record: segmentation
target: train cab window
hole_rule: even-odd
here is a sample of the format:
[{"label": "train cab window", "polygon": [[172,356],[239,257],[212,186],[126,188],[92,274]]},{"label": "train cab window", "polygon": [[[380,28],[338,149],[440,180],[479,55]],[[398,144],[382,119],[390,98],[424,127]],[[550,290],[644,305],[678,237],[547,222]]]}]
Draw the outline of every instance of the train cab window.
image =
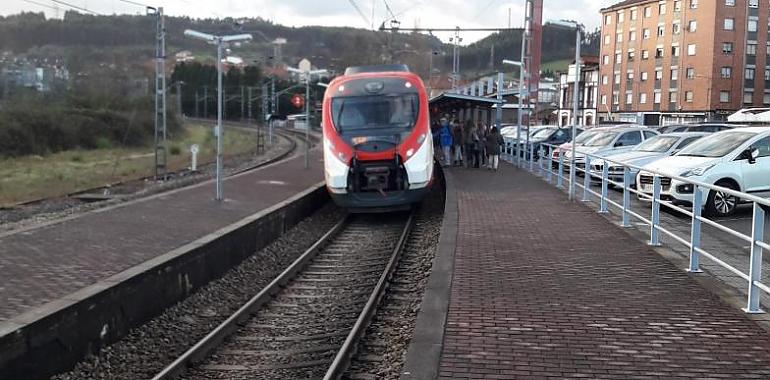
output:
[{"label": "train cab window", "polygon": [[347,131],[374,129],[411,129],[416,122],[419,110],[419,99],[417,94],[411,93],[403,93],[399,94],[390,94],[361,96],[339,97],[332,99],[332,121],[336,129],[343,133]]}]

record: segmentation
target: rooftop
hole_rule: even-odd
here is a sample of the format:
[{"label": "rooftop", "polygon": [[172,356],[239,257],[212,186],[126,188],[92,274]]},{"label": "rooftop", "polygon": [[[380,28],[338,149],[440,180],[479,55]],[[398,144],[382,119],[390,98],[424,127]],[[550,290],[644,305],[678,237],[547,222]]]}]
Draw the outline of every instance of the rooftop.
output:
[{"label": "rooftop", "polygon": [[632,6],[648,3],[654,3],[658,0],[625,0],[617,3],[601,10],[601,12],[611,11],[613,10],[626,8]]}]

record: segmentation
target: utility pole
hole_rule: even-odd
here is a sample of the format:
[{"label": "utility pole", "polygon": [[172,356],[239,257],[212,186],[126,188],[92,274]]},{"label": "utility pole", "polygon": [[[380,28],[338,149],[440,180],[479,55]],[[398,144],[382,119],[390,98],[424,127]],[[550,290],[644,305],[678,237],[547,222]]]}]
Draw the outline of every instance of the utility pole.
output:
[{"label": "utility pole", "polygon": [[253,121],[253,117],[252,108],[253,108],[252,101],[252,93],[253,87],[249,86],[248,89],[248,119],[250,122]]},{"label": "utility pole", "polygon": [[156,49],[155,60],[156,66],[155,89],[155,117],[154,140],[155,146],[154,155],[155,159],[154,176],[155,180],[165,180],[167,176],[167,142],[166,97],[165,58],[165,26],[162,6],[156,9],[147,7],[147,13],[156,17]]}]

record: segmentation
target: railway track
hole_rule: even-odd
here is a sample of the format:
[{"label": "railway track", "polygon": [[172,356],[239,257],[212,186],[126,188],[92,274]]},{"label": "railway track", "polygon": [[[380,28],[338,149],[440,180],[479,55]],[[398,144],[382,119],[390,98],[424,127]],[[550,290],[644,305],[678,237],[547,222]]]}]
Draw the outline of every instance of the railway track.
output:
[{"label": "railway track", "polygon": [[414,221],[414,211],[410,214],[380,215],[351,215],[331,229],[277,278],[203,339],[155,376],[154,380],[178,378],[193,379],[309,379],[339,379],[347,367],[359,341],[370,323],[398,263]]}]

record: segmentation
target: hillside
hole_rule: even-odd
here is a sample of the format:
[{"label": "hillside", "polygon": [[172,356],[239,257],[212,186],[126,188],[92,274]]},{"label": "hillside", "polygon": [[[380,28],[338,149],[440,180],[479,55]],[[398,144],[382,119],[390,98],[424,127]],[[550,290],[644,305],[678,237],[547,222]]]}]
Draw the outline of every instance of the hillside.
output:
[{"label": "hillside", "polygon": [[[312,26],[297,28],[282,26],[260,19],[192,19],[184,17],[167,17],[167,42],[169,55],[188,49],[200,57],[213,58],[213,48],[183,36],[183,31],[188,28],[213,33],[234,33],[251,32],[255,38],[254,42],[235,50],[235,54],[242,55],[248,64],[269,63],[274,51],[270,42],[276,38],[285,38],[288,42],[282,49],[284,62],[294,64],[304,57],[310,58],[315,65],[339,70],[347,66],[393,61],[406,62],[417,72],[428,73],[430,50],[443,51],[433,62],[434,68],[446,72],[451,70],[451,45],[446,45],[430,35],[381,32],[345,27],[322,27]],[[26,13],[0,18],[0,51],[35,58],[64,60],[71,71],[78,72],[98,64],[125,66],[146,71],[152,68],[145,63],[154,55],[154,21],[151,17],[126,15],[98,16],[67,12],[63,20],[47,19],[40,13]],[[500,59],[517,57],[520,51],[521,31],[494,34],[461,49],[461,66],[464,72],[481,72],[501,69]],[[569,59],[574,53],[574,32],[545,26],[543,42],[543,62]],[[598,53],[598,36],[589,34],[590,43],[584,46],[587,52]],[[493,45],[495,62],[490,62]]]}]

